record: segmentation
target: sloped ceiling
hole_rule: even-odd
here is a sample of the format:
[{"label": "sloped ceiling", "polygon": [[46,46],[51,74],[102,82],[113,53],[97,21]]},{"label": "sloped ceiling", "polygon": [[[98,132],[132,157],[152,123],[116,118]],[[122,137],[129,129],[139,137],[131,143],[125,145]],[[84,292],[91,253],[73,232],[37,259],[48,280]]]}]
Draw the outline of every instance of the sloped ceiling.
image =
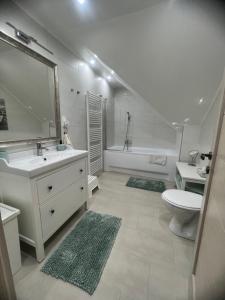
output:
[{"label": "sloped ceiling", "polygon": [[[165,1],[155,0],[113,0],[86,0],[86,4],[79,6],[75,0],[16,0],[15,2],[39,23],[71,49],[82,54],[88,49],[97,54],[101,60],[109,66],[134,90],[145,99],[169,122],[182,122],[189,117],[191,124],[199,124],[210,107],[214,95],[222,77],[225,64],[225,10],[215,1],[211,1],[214,6],[209,5],[210,1],[170,0]],[[199,106],[199,99],[204,98],[204,104]]]}]

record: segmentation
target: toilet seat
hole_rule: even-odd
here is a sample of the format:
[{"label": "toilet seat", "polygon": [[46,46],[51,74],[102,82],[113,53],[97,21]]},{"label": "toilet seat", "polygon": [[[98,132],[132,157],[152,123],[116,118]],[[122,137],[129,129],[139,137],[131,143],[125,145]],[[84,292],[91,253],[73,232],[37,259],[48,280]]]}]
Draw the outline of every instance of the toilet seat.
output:
[{"label": "toilet seat", "polygon": [[201,208],[202,201],[203,197],[202,196],[195,193],[184,191],[183,190],[169,189],[162,193],[162,199],[166,201],[172,205],[176,207],[177,207],[189,210],[199,211]]}]

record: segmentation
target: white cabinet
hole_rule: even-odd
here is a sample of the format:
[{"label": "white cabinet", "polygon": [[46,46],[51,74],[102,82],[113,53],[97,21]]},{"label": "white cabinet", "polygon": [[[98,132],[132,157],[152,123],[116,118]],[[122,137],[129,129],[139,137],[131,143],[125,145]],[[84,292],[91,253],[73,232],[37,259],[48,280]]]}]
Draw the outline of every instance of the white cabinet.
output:
[{"label": "white cabinet", "polygon": [[84,175],[85,171],[85,160],[83,159],[79,161],[66,168],[60,170],[52,174],[38,180],[37,183],[37,187],[39,200],[40,202],[44,202],[50,197],[57,194],[58,192],[62,190],[67,186],[78,180]]},{"label": "white cabinet", "polygon": [[32,178],[28,177],[4,172],[0,172],[0,187],[2,191],[2,200],[4,203],[20,209],[21,213],[18,219],[19,223],[19,227],[20,239],[36,248],[37,261],[41,261],[45,258],[44,248],[44,244],[82,205],[87,204],[88,196],[88,182],[87,159],[87,153],[82,158],[78,158],[71,162],[65,165]]},{"label": "white cabinet", "polygon": [[184,190],[200,194],[204,194],[204,187],[206,180],[206,178],[200,176],[197,171],[198,167],[189,165],[187,163],[183,162],[177,162],[176,165],[176,174],[175,179],[176,185],[178,189]]},{"label": "white cabinet", "polygon": [[72,184],[65,189],[60,192],[55,196],[51,198],[44,204],[40,206],[40,211],[42,227],[43,239],[45,241],[71,216],[74,212],[82,206],[86,200],[85,195],[84,189],[85,183],[84,179],[82,179],[77,182]]},{"label": "white cabinet", "polygon": [[20,269],[21,265],[21,256],[18,231],[18,226],[17,217],[20,213],[21,212],[17,209],[13,208],[3,204],[0,204],[1,219],[2,219],[3,224],[3,228],[5,236],[8,253],[10,262],[11,270],[13,275]]}]

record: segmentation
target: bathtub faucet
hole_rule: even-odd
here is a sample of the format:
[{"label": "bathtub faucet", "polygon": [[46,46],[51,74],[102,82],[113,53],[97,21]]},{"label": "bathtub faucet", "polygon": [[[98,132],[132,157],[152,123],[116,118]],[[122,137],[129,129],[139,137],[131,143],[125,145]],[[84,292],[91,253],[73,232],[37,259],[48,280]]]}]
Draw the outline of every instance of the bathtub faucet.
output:
[{"label": "bathtub faucet", "polygon": [[129,146],[133,145],[132,144],[132,140],[128,138],[126,138],[124,144],[124,149],[123,149],[124,151],[126,147],[127,152],[129,150]]}]

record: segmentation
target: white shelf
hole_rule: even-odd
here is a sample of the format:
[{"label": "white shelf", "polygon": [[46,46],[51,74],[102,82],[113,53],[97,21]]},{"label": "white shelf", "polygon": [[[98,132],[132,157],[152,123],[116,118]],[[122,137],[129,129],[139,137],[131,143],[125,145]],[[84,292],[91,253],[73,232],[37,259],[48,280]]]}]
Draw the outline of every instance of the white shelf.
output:
[{"label": "white shelf", "polygon": [[183,180],[190,182],[202,183],[203,185],[206,181],[206,178],[201,177],[197,172],[197,166],[191,166],[186,163],[182,162],[177,162],[176,165],[178,171]]}]

